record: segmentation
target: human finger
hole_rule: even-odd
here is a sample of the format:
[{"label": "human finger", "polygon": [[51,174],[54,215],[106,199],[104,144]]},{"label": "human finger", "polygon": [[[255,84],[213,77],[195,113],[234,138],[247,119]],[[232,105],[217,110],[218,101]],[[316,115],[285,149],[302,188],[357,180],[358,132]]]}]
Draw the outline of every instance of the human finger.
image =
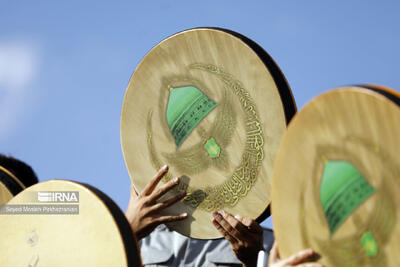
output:
[{"label": "human finger", "polygon": [[187,213],[183,213],[179,215],[171,215],[161,216],[155,219],[155,222],[158,224],[171,222],[178,221],[185,219],[189,216],[188,215]]},{"label": "human finger", "polygon": [[182,199],[187,195],[186,191],[183,191],[168,199],[163,202],[159,203],[158,203],[151,208],[151,211],[156,211],[164,209],[176,203]]},{"label": "human finger", "polygon": [[164,165],[158,172],[150,181],[145,187],[142,192],[145,195],[150,195],[153,191],[154,189],[163,177],[168,171],[168,166],[166,165]]},{"label": "human finger", "polygon": [[131,184],[130,189],[130,194],[131,198],[136,199],[138,197],[138,193],[137,193],[135,188],[133,184]]},{"label": "human finger", "polygon": [[243,217],[239,215],[237,215],[234,217],[238,220],[252,232],[257,233],[262,233],[263,231],[262,227],[254,220],[252,219],[247,217]]},{"label": "human finger", "polygon": [[216,217],[218,213],[216,212],[214,212],[213,215],[214,217],[212,221],[213,224],[216,228],[224,237],[229,243],[233,245],[234,244],[238,242],[237,239],[236,239],[232,236],[230,234],[218,221],[216,218]]},{"label": "human finger", "polygon": [[248,233],[248,228],[236,218],[229,213],[222,210],[220,213],[222,215],[226,222],[228,222],[230,226],[234,229],[231,233],[232,233],[234,237],[240,240],[242,240],[244,239],[244,235]]},{"label": "human finger", "polygon": [[174,179],[168,182],[162,186],[152,193],[150,197],[150,201],[155,201],[170,190],[174,187],[179,184],[180,180],[179,178],[174,178]]},{"label": "human finger", "polygon": [[314,255],[314,251],[311,249],[305,249],[307,250],[303,250],[295,254],[284,260],[285,264],[290,264],[294,265],[299,264],[304,262],[312,256]]},{"label": "human finger", "polygon": [[240,222],[227,212],[222,211],[215,214],[216,215],[213,214],[215,220],[232,236],[236,239],[241,240],[243,240],[242,232],[246,232],[245,228],[241,222]]}]

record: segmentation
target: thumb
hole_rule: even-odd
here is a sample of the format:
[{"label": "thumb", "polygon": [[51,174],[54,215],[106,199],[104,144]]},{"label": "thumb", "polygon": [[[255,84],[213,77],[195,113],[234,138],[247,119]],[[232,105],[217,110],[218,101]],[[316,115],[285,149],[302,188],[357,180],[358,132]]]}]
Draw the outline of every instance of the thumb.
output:
[{"label": "thumb", "polygon": [[269,254],[269,263],[270,263],[269,265],[273,264],[271,263],[275,263],[279,261],[280,261],[280,257],[278,249],[277,242],[275,241]]}]

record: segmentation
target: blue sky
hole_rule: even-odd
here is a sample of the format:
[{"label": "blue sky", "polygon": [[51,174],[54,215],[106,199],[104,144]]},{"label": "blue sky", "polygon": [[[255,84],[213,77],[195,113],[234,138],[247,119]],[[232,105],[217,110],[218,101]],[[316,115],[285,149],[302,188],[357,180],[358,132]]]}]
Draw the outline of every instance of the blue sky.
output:
[{"label": "blue sky", "polygon": [[[137,64],[150,49],[166,37],[184,29],[202,26],[223,27],[242,33],[260,44],[275,60],[281,68],[291,86],[299,108],[314,97],[329,89],[344,85],[367,83],[377,83],[400,89],[399,63],[400,59],[399,17],[400,1],[349,0],[345,1],[277,1],[225,1],[166,1],[28,1],[0,0],[0,152],[13,155],[31,164],[42,180],[61,178],[76,180],[94,185],[109,195],[125,210],[128,201],[130,180],[124,164],[120,144],[120,111],[126,86]],[[270,226],[270,220],[264,224]]]}]

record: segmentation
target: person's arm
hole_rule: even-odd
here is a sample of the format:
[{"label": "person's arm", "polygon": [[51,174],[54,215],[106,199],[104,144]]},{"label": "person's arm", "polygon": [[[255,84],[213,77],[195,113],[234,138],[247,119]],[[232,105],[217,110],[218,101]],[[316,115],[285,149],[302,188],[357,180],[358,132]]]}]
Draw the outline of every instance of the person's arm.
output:
[{"label": "person's arm", "polygon": [[155,190],[156,187],[163,177],[168,171],[168,167],[164,166],[146,186],[140,194],[137,194],[132,184],[131,187],[131,194],[129,203],[125,214],[129,222],[131,227],[137,238],[139,240],[148,235],[159,225],[163,223],[181,220],[187,218],[187,212],[179,215],[161,215],[160,212],[170,206],[181,200],[186,196],[186,192],[180,193],[164,201],[160,202],[157,201],[174,187],[179,184],[180,180],[176,178],[172,180]]}]

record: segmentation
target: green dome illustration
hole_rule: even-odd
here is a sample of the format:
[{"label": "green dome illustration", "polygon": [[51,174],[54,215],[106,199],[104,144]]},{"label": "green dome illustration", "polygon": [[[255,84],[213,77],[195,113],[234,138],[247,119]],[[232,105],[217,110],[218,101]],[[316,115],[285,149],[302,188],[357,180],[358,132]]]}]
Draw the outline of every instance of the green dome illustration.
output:
[{"label": "green dome illustration", "polygon": [[212,111],[217,105],[216,103],[207,97],[204,93],[194,86],[186,86],[173,88],[169,86],[170,93],[167,106],[166,115],[167,123],[176,143],[178,149],[186,138],[208,113]]},{"label": "green dome illustration", "polygon": [[327,160],[325,164],[323,172],[320,190],[320,198],[324,213],[328,223],[331,236],[348,216],[363,202],[376,191],[373,187],[371,187],[359,171],[350,163],[346,161],[333,161]]}]

